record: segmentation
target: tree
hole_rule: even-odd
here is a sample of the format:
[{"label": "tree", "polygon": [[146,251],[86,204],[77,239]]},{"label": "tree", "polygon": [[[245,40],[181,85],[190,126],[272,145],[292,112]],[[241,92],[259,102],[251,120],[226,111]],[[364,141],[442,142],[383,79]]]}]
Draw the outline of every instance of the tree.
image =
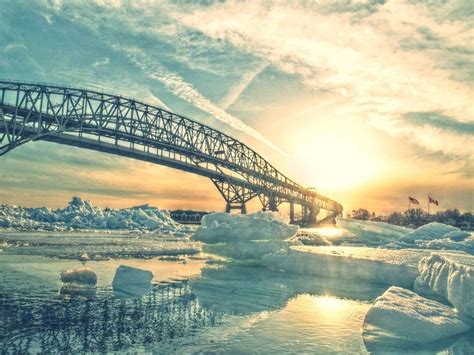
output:
[{"label": "tree", "polygon": [[361,220],[368,220],[370,216],[370,213],[365,209],[358,209],[352,211],[351,218]]},{"label": "tree", "polygon": [[398,212],[392,212],[387,218],[386,220],[387,222],[388,223],[396,225],[402,225],[403,223],[403,218],[402,213]]}]

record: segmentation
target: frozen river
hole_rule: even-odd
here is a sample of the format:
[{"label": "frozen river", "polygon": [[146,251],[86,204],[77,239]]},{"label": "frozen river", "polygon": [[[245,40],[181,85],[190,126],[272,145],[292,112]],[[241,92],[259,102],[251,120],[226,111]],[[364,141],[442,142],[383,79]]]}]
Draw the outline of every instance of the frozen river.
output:
[{"label": "frozen river", "polygon": [[[139,236],[129,233],[75,233],[62,232],[59,236],[53,233],[38,233],[0,232],[1,239],[0,268],[0,353],[110,352],[114,351],[135,352],[178,353],[211,352],[248,353],[368,353],[362,337],[362,325],[367,311],[374,299],[387,289],[388,285],[274,271],[264,267],[241,263],[227,263],[199,252],[199,245],[188,241]],[[153,271],[152,289],[133,297],[127,297],[114,291],[112,281],[116,270],[122,264]],[[62,271],[84,265],[96,272],[98,281],[95,293],[80,298],[71,296],[63,289],[59,276]],[[461,353],[474,347],[473,332],[419,349],[410,349],[422,353]],[[346,252],[353,254],[353,248]]]}]

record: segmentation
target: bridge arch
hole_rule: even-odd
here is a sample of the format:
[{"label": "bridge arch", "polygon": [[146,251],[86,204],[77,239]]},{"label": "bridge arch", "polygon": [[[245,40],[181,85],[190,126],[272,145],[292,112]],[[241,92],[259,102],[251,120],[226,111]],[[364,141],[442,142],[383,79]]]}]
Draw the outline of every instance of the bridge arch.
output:
[{"label": "bridge arch", "polygon": [[32,140],[47,141],[95,150],[159,164],[193,173],[210,178],[226,202],[226,211],[238,207],[245,214],[246,202],[258,196],[264,209],[276,210],[281,203],[290,203],[290,212],[294,210],[293,205],[300,205],[304,214],[299,223],[306,224],[314,222],[320,209],[325,209],[331,219],[342,213],[342,206],[337,202],[301,186],[283,174],[256,152],[243,143],[222,132],[188,118],[137,100],[90,90],[50,85],[0,80],[0,156],[15,148]]}]

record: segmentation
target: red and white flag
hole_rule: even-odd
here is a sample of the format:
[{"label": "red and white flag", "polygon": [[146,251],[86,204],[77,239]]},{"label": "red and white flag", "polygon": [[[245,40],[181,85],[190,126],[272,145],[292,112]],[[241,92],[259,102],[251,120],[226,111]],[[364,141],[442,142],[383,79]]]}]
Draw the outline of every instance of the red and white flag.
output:
[{"label": "red and white flag", "polygon": [[420,204],[418,200],[417,199],[410,196],[408,196],[409,200],[410,203],[418,205]]},{"label": "red and white flag", "polygon": [[429,203],[431,203],[437,206],[439,206],[439,201],[435,199],[434,199],[430,196],[428,196],[429,200]]}]

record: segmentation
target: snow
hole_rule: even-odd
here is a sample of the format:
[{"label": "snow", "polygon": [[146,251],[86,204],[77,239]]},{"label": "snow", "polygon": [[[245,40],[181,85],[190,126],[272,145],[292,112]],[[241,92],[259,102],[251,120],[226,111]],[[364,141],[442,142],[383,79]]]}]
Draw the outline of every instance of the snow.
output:
[{"label": "snow", "polygon": [[124,265],[121,265],[117,268],[112,284],[115,296],[124,297],[129,297],[127,296],[137,297],[143,295],[151,290],[151,281],[153,278],[153,274],[151,271]]},{"label": "snow", "polygon": [[325,247],[293,246],[288,253],[277,253],[266,255],[262,258],[262,263],[276,271],[281,271],[341,279],[347,279],[362,280],[376,283],[411,287],[419,274],[417,266],[420,259],[424,256],[429,255],[429,252],[418,250],[397,250],[357,247],[337,246]]},{"label": "snow", "polygon": [[407,234],[400,239],[403,242],[410,243],[414,243],[419,240],[427,240],[444,239],[446,234],[454,232],[460,232],[459,228],[444,224],[436,222],[431,222],[433,223],[426,224]]},{"label": "snow", "polygon": [[462,313],[474,318],[474,256],[463,253],[433,253],[429,256],[423,258],[419,264],[419,270],[423,281],[433,290],[444,297]]},{"label": "snow", "polygon": [[279,215],[273,212],[258,212],[253,214],[241,215],[233,215],[226,213],[213,213],[204,216],[199,227],[191,238],[193,240],[200,241],[207,244],[203,250],[207,252],[224,256],[236,259],[259,259],[266,254],[288,249],[288,243],[285,241],[296,234],[298,227],[296,226],[287,224]]},{"label": "snow", "polygon": [[196,231],[192,237],[192,239],[210,244],[214,243],[231,242],[240,242],[254,240],[283,240],[295,235],[298,229],[298,226],[286,224],[275,212],[255,212],[257,213],[242,215],[234,215],[227,213],[213,213],[203,216],[200,227]]},{"label": "snow", "polygon": [[376,299],[366,315],[363,327],[363,333],[364,341],[369,350],[381,343],[386,347],[391,346],[398,348],[429,343],[467,331],[472,325],[469,319],[460,315],[453,309],[438,302],[424,298],[411,291],[393,285],[383,294]]},{"label": "snow", "polygon": [[399,240],[403,236],[412,231],[412,229],[381,222],[367,221],[343,218],[337,218],[336,222],[337,226],[351,233],[354,236],[345,237],[340,241],[355,244],[361,244],[367,246],[376,246],[383,245],[395,240]]},{"label": "snow", "polygon": [[65,283],[72,284],[70,283],[81,285],[95,286],[97,282],[97,278],[96,273],[89,268],[78,268],[80,269],[68,270],[61,273],[60,277],[62,282]]},{"label": "snow", "polygon": [[172,219],[168,211],[161,210],[158,208],[145,205],[121,209],[111,209],[103,210],[92,205],[90,201],[84,200],[79,197],[73,197],[66,208],[54,210],[45,207],[35,208],[27,208],[5,205],[0,205],[0,227],[12,228],[22,230],[45,230],[62,231],[76,229],[149,230],[158,231],[163,234],[172,234],[176,236],[183,236],[192,232],[192,227],[179,224]]}]

